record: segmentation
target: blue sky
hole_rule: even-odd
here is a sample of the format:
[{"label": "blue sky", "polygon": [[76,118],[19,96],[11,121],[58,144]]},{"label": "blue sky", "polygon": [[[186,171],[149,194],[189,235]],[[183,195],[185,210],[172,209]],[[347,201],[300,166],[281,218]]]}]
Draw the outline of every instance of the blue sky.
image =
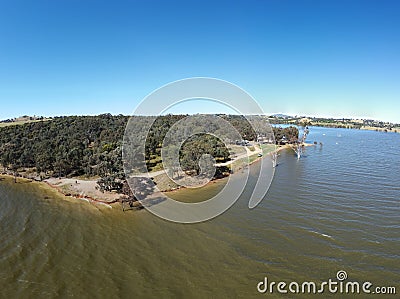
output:
[{"label": "blue sky", "polygon": [[[219,78],[235,83],[253,95],[266,112],[341,117],[365,117],[400,123],[400,1],[188,1],[99,1],[67,0],[29,1],[7,0],[0,3],[0,120],[25,114],[46,116],[99,114],[104,112],[129,114],[145,96],[166,83],[184,78],[202,76]],[[188,105],[177,111],[190,113],[203,112],[214,112],[214,107],[206,105]]]}]

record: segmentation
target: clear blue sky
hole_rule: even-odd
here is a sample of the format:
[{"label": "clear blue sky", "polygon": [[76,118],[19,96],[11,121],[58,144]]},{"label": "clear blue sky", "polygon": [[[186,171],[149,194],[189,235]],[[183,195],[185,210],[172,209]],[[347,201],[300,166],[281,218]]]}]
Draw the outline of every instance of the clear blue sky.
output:
[{"label": "clear blue sky", "polygon": [[[258,100],[266,112],[345,117],[359,116],[400,123],[400,1],[189,1],[108,1],[62,0],[34,1],[2,0],[0,6],[0,120],[25,114],[51,116],[56,115],[114,113],[130,114],[142,98],[155,89],[169,82],[188,77],[205,76],[228,80],[244,88]],[[186,113],[202,112],[195,107],[186,106]]]}]

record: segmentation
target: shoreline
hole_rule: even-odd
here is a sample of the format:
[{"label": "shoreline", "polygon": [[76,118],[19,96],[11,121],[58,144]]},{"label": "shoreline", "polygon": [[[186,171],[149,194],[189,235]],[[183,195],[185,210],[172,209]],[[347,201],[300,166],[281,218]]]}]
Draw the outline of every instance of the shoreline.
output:
[{"label": "shoreline", "polygon": [[[291,145],[289,144],[285,144],[287,145],[276,145],[276,149],[267,153],[262,153],[263,150],[257,151],[255,153],[245,157],[235,160],[231,160],[229,164],[226,165],[228,165],[232,164],[241,160],[244,159],[248,158],[250,160],[250,158],[256,156],[255,159],[250,161],[249,162],[246,166],[249,166],[259,161],[265,157],[274,153],[278,153],[283,150],[287,149],[291,149]],[[209,186],[207,185],[213,184],[219,181],[227,178],[232,175],[234,175],[238,172],[236,172],[223,177],[220,177],[213,179],[203,186]],[[181,190],[183,190],[187,188],[183,186],[178,186],[178,187],[166,189],[165,190],[161,190],[159,191],[167,193],[172,192],[178,192]],[[314,146],[314,144],[306,143],[304,143],[304,146],[308,147],[309,146]],[[149,176],[153,178],[157,177],[162,175],[158,175],[153,177],[150,175],[153,173],[149,173]],[[257,156],[260,151],[263,155],[261,156]],[[237,171],[238,171],[242,169],[242,167],[237,168]]]},{"label": "shoreline", "polygon": [[[316,122],[312,122],[307,126],[312,127],[328,128],[337,129],[341,129],[360,130],[373,131],[387,133],[400,133],[400,127],[396,124],[392,124],[395,126],[380,126],[360,125],[357,126],[353,124],[342,124],[336,123]],[[283,122],[279,123],[275,123],[270,125],[277,126],[285,125],[292,126],[299,126],[297,123],[293,122]]]},{"label": "shoreline", "polygon": [[370,126],[363,126],[359,129],[362,130],[364,130],[380,132],[387,133],[400,133],[400,128],[398,128],[396,127],[391,129],[391,130],[387,128],[374,127]]},{"label": "shoreline", "polygon": [[[44,187],[49,190],[53,190],[58,194],[66,198],[72,198],[85,201],[91,204],[100,204],[112,208],[115,204],[120,202],[124,195],[119,193],[105,192],[103,193],[96,189],[97,181],[95,180],[83,180],[76,178],[51,178],[41,181],[39,181],[21,176],[17,176],[17,185],[21,180],[24,182],[33,183],[40,187]],[[283,150],[287,149],[291,149],[291,145],[287,144],[285,145],[278,145],[275,150],[269,152],[261,156],[257,156],[254,160],[250,161],[247,165],[251,165],[256,162],[261,160],[266,156],[274,153],[278,153]],[[177,192],[187,188],[180,186],[182,187],[172,188],[164,190],[159,190],[162,192]],[[227,176],[214,179],[208,182],[205,186],[215,183],[232,175],[236,175],[233,173]],[[2,177],[14,180],[14,175],[8,174],[0,173],[0,179]],[[314,146],[314,144],[304,143],[304,146]],[[258,155],[258,153],[254,153],[253,155],[249,155],[248,158]],[[231,163],[241,160],[239,159]],[[148,176],[152,176],[150,172]]]},{"label": "shoreline", "polygon": [[[43,188],[48,190],[55,191],[59,196],[64,197],[64,199],[71,198],[82,201],[85,201],[92,204],[99,204],[104,205],[112,209],[111,205],[117,203],[120,199],[110,198],[110,200],[105,200],[84,194],[80,193],[74,193],[66,192],[60,188],[61,187],[51,183],[47,181],[56,179],[59,180],[58,178],[52,178],[41,181],[37,181],[32,179],[21,176],[17,176],[15,184],[24,183],[32,183],[40,188]],[[9,174],[0,173],[0,179],[3,178],[11,180],[14,180],[14,176]],[[118,194],[119,198],[123,194]],[[64,178],[60,180],[65,180]],[[75,180],[74,178],[70,180]],[[95,182],[94,180],[90,182]]]}]

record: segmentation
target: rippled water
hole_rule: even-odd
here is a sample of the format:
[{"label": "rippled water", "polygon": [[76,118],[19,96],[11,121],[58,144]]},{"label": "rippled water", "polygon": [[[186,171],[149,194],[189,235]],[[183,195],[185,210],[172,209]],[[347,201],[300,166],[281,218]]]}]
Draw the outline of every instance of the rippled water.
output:
[{"label": "rippled water", "polygon": [[[298,161],[290,150],[281,153],[273,182],[267,196],[256,209],[248,210],[247,202],[255,181],[253,176],[238,202],[223,215],[211,221],[193,225],[174,224],[157,218],[145,211],[124,212],[75,200],[66,201],[53,192],[40,188],[36,184],[22,183],[15,184],[10,180],[0,181],[0,297],[73,297],[104,298],[121,297],[168,298],[191,297],[197,298],[220,297],[274,297],[274,294],[261,295],[257,293],[256,284],[265,277],[278,281],[321,281],[334,278],[338,270],[346,270],[351,281],[370,281],[377,285],[395,285],[399,292],[400,270],[400,156],[400,134],[340,129],[312,128],[308,141],[323,141],[323,146],[308,147],[304,157]],[[224,182],[220,181],[199,191],[185,190],[174,196],[196,201],[217,192]]]}]

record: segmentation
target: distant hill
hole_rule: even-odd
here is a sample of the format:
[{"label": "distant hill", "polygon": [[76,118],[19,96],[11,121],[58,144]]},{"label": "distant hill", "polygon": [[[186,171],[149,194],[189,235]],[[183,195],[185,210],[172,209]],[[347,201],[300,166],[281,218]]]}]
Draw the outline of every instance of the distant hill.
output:
[{"label": "distant hill", "polygon": [[25,115],[23,116],[22,116],[15,118],[3,120],[0,121],[0,127],[3,127],[13,125],[19,125],[23,124],[28,123],[43,121],[47,121],[53,118],[51,118],[40,116],[29,116]]},{"label": "distant hill", "polygon": [[338,128],[359,129],[380,131],[387,132],[400,132],[400,125],[382,121],[377,120],[365,119],[339,118],[310,117],[298,116],[290,116],[282,114],[275,114],[270,116],[269,122],[272,124],[283,124],[300,125],[305,124],[313,126],[330,127]]},{"label": "distant hill", "polygon": [[275,114],[271,115],[271,117],[278,118],[288,119],[289,118],[293,118],[293,116],[291,116],[283,114]]}]

